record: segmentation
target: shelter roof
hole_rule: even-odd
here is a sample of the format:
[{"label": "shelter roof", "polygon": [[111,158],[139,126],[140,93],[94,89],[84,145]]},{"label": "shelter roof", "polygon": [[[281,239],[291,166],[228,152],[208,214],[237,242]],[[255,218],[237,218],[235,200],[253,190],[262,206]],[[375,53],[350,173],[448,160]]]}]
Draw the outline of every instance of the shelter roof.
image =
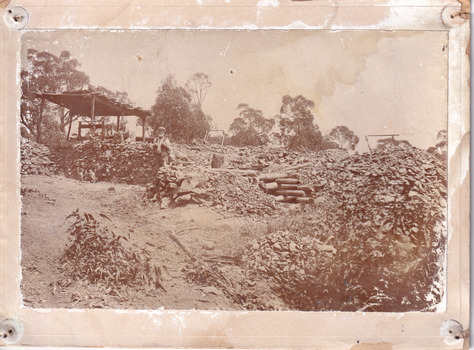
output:
[{"label": "shelter roof", "polygon": [[145,117],[151,115],[151,111],[147,110],[127,104],[122,103],[107,97],[97,92],[85,91],[75,91],[77,92],[53,93],[36,93],[37,97],[44,98],[54,103],[69,109],[71,114],[90,117],[92,116],[92,110],[93,100],[95,100],[94,105],[94,116],[132,116]]}]

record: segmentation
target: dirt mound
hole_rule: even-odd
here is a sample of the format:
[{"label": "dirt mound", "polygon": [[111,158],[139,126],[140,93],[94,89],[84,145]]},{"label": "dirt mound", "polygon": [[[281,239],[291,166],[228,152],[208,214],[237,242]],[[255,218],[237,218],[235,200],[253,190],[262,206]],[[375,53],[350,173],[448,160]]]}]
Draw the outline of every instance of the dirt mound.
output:
[{"label": "dirt mound", "polygon": [[51,175],[55,173],[56,169],[53,155],[47,146],[38,143],[34,141],[30,140],[26,138],[21,138],[20,140],[21,174],[24,175],[38,174],[39,175]]}]

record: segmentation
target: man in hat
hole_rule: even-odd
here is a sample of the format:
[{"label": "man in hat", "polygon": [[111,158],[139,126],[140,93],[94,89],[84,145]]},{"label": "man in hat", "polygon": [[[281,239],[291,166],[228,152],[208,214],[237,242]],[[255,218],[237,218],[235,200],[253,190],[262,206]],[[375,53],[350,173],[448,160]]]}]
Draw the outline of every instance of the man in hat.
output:
[{"label": "man in hat", "polygon": [[158,136],[154,139],[153,146],[154,151],[155,151],[159,158],[160,162],[160,166],[164,166],[169,165],[171,144],[169,140],[165,135],[165,128],[163,127],[159,127],[158,130]]}]

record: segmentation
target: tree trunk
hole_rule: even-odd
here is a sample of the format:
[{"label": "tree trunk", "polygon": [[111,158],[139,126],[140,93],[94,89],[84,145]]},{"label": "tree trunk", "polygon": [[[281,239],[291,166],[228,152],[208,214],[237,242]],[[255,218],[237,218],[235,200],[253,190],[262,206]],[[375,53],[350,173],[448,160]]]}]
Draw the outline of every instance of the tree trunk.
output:
[{"label": "tree trunk", "polygon": [[69,111],[65,111],[65,108],[62,106],[61,105],[59,109],[60,117],[60,129],[61,133],[64,133],[65,131],[65,127],[67,123],[67,118],[69,114]]},{"label": "tree trunk", "polygon": [[39,118],[37,126],[37,129],[36,142],[40,142],[41,135],[41,131],[43,115],[44,104],[45,100],[44,97],[41,97],[40,109],[39,114]]}]

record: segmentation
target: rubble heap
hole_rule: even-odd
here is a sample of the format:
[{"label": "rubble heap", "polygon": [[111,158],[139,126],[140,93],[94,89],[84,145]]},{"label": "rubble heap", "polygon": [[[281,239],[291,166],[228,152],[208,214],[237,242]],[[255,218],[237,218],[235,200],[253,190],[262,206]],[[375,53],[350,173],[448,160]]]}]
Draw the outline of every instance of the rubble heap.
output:
[{"label": "rubble heap", "polygon": [[48,147],[38,143],[30,140],[26,138],[21,138],[20,143],[21,171],[21,175],[30,175],[34,174],[43,175],[51,175],[55,173],[55,167],[54,158]]},{"label": "rubble heap", "polygon": [[332,159],[340,159],[345,158],[349,155],[346,150],[332,149],[321,151],[301,152],[289,151],[279,147],[274,148],[265,146],[245,147],[237,147],[227,146],[224,151],[228,159],[229,167],[231,168],[248,169],[268,172],[279,171],[286,167],[297,166],[309,162],[313,162],[317,159],[325,156]]},{"label": "rubble heap", "polygon": [[311,195],[313,191],[312,185],[303,185],[299,179],[297,174],[290,174],[286,172],[281,173],[272,173],[262,174],[259,178],[259,187],[269,194],[275,196],[275,201],[289,203],[308,203],[312,201]]},{"label": "rubble heap", "polygon": [[337,200],[341,206],[341,210],[355,218],[359,222],[373,225],[391,231],[395,234],[408,236],[419,243],[430,246],[433,236],[439,237],[443,230],[446,217],[447,176],[446,165],[427,152],[416,148],[392,148],[374,152],[370,154],[366,153],[354,156],[335,163],[329,163],[325,166],[312,168],[313,185],[316,190],[316,195]]},{"label": "rubble heap", "polygon": [[162,209],[173,205],[184,205],[189,203],[202,204],[209,196],[203,188],[205,184],[205,179],[201,176],[195,173],[186,173],[177,169],[175,166],[159,168],[154,179],[146,186],[146,198],[151,201],[158,201]]},{"label": "rubble heap", "polygon": [[278,208],[274,197],[259,191],[252,177],[246,177],[247,173],[241,174],[229,171],[213,171],[209,169],[201,169],[200,173],[187,171],[186,169],[171,166],[159,169],[155,178],[147,185],[146,198],[151,201],[156,201],[160,203],[162,208],[175,205],[179,206],[189,204],[202,204],[212,206],[217,206],[227,211],[244,215],[257,215],[262,216],[276,214]]},{"label": "rubble heap", "polygon": [[145,184],[149,181],[151,172],[158,168],[158,161],[152,150],[151,145],[141,142],[117,143],[110,141],[85,141],[66,148],[57,148],[53,150],[56,156],[58,165],[58,172],[64,176],[87,181],[92,180],[88,177],[91,172],[95,174],[97,181],[106,181],[133,184]]},{"label": "rubble heap", "polygon": [[329,162],[324,166],[307,169],[312,175],[316,198],[311,210],[294,216],[290,223],[279,224],[278,230],[249,245],[244,251],[242,260],[249,276],[271,281],[273,290],[291,305],[303,310],[391,311],[426,310],[440,302],[443,295],[444,256],[447,231],[446,224],[446,165],[427,152],[414,148],[395,148],[350,157],[338,162]]},{"label": "rubble heap", "polygon": [[245,177],[239,174],[231,172],[221,172],[219,173],[213,173],[209,176],[206,190],[214,204],[222,206],[225,210],[239,214],[245,215],[250,214],[255,214],[261,216],[278,214],[278,204],[273,196],[264,193],[258,190],[258,187],[253,183],[252,178]]},{"label": "rubble heap", "polygon": [[276,231],[266,236],[259,240],[255,240],[249,245],[245,251],[242,259],[245,263],[251,278],[260,277],[265,277],[281,285],[286,285],[289,291],[304,283],[307,278],[312,274],[318,261],[323,257],[332,256],[337,252],[333,246],[324,244],[313,237],[307,236],[302,236],[296,233],[287,231]]}]

